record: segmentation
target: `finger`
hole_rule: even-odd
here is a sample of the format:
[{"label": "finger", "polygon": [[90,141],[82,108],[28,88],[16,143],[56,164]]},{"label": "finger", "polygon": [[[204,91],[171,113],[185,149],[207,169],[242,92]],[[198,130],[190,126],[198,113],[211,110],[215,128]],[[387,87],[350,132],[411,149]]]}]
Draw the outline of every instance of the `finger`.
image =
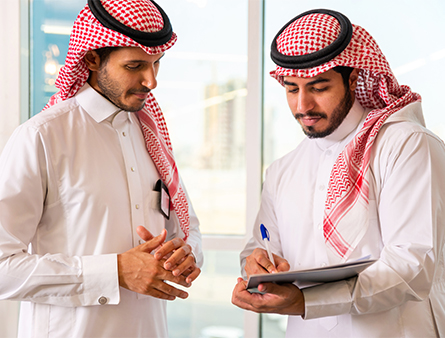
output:
[{"label": "finger", "polygon": [[173,286],[165,282],[161,281],[154,286],[158,291],[159,291],[167,295],[175,297],[178,297],[182,299],[186,299],[188,297],[188,293]]},{"label": "finger", "polygon": [[136,230],[137,233],[142,240],[147,241],[148,241],[154,238],[154,236],[143,226],[138,226]]},{"label": "finger", "polygon": [[183,275],[183,276],[187,278],[194,270],[195,269],[189,268],[181,274]]},{"label": "finger", "polygon": [[[190,263],[195,261],[193,256],[189,254],[191,253],[191,247],[188,245],[184,245],[176,250],[171,257],[168,258],[164,265],[165,270],[170,270],[174,267],[180,264],[184,265],[184,263],[179,263],[184,259]],[[184,267],[181,272],[182,274],[182,271],[186,269]]]},{"label": "finger", "polygon": [[160,235],[159,235],[140,245],[139,247],[141,251],[147,252],[149,253],[158,247],[164,242],[166,238],[167,232],[165,229],[163,229]]},{"label": "finger", "polygon": [[[173,266],[169,265],[169,269],[168,270],[172,271],[177,268],[177,266],[184,262],[188,256],[187,256],[180,259],[175,266]],[[168,258],[169,258],[173,255],[171,254],[167,254],[169,255],[164,256],[164,258],[159,260],[159,261],[164,263],[162,263],[164,267],[165,269],[165,266],[164,265]]]},{"label": "finger", "polygon": [[[268,256],[264,255],[260,255],[258,258],[258,263],[266,270],[270,273],[274,273],[278,272],[276,267],[269,258]],[[275,258],[277,256],[273,254],[272,254]]]},{"label": "finger", "polygon": [[[189,256],[186,256],[182,263],[177,265],[172,268],[172,271],[173,275],[178,276],[182,274],[188,269],[195,266],[195,263],[193,257]],[[164,267],[169,264],[167,261],[164,265]]]},{"label": "finger", "polygon": [[262,283],[258,286],[258,290],[262,292],[267,293],[273,294],[283,298],[288,298],[289,296],[290,291],[294,288],[298,289],[298,287],[290,283],[279,284],[271,283]]},{"label": "finger", "polygon": [[236,284],[232,293],[232,303],[237,306],[243,308],[243,309],[252,310],[252,308],[248,300],[251,295],[250,294],[246,289],[247,283],[242,278],[238,278],[237,280],[237,284]]},{"label": "finger", "polygon": [[257,288],[258,290],[259,291],[265,293],[272,293],[271,290],[271,288],[268,288],[267,285],[269,283],[261,283],[263,284],[259,284]]},{"label": "finger", "polygon": [[246,263],[245,268],[244,268],[248,276],[255,274],[263,274],[269,272],[270,274],[269,270],[273,271],[274,267],[273,265],[268,259],[265,255],[256,253],[258,254],[248,256],[246,259]]},{"label": "finger", "polygon": [[201,269],[197,267],[187,276],[186,281],[187,282],[191,284],[200,274],[201,273]]},{"label": "finger", "polygon": [[274,254],[274,259],[276,263],[276,268],[278,272],[285,272],[290,270],[290,266],[287,260],[279,256],[275,255]]},{"label": "finger", "polygon": [[176,276],[173,275],[172,272],[162,269],[163,271],[158,274],[158,279],[161,280],[167,281],[186,287],[190,287],[191,285],[190,283],[186,281],[186,277],[182,275]]},{"label": "finger", "polygon": [[165,293],[155,289],[150,289],[149,291],[148,289],[146,293],[145,291],[145,294],[156,298],[167,300],[175,300],[176,298],[175,296],[169,295]]},{"label": "finger", "polygon": [[183,239],[179,238],[175,238],[167,242],[156,252],[155,257],[157,259],[159,259],[163,257],[169,253],[173,252],[178,248],[184,245],[185,243]]}]

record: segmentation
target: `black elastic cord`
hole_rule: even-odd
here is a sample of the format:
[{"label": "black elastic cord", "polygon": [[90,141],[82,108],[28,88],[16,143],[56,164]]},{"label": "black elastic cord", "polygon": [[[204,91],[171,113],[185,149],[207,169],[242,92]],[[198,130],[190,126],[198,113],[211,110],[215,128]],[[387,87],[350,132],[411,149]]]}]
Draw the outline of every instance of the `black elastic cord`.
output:
[{"label": "black elastic cord", "polygon": [[[341,53],[348,45],[351,40],[353,32],[353,28],[351,23],[347,17],[340,13],[335,11],[324,9],[315,9],[303,13],[294,18],[281,28],[273,40],[271,46],[271,58],[276,64],[284,68],[293,69],[305,69],[315,67],[331,60]],[[296,20],[302,17],[314,13],[320,13],[330,15],[337,19],[340,25],[340,32],[336,40],[326,47],[318,51],[305,55],[289,56],[280,53],[277,48],[277,40],[281,33],[291,24]]]},{"label": "black elastic cord", "polygon": [[134,40],[144,46],[150,47],[154,47],[162,45],[170,41],[173,31],[168,17],[161,7],[152,0],[151,1],[159,11],[162,17],[164,24],[162,30],[155,32],[144,32],[133,29],[123,24],[113,17],[103,6],[100,0],[88,0],[88,5],[92,13],[103,26],[112,30],[123,34]]}]

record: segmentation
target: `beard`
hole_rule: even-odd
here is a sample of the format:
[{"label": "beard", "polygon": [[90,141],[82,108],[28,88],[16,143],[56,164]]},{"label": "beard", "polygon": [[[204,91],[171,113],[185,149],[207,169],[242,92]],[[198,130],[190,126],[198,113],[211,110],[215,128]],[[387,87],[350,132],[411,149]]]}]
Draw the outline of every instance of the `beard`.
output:
[{"label": "beard", "polygon": [[[304,134],[309,138],[323,138],[333,133],[341,124],[344,120],[348,114],[353,104],[352,95],[348,85],[345,91],[345,94],[340,102],[333,111],[329,121],[329,124],[326,129],[317,132],[313,126],[302,127]],[[295,117],[297,120],[306,116],[313,117],[318,117],[328,119],[328,117],[325,113],[319,112],[309,112],[305,114],[295,114]]]},{"label": "beard", "polygon": [[102,95],[104,96],[115,105],[121,109],[125,111],[131,112],[135,112],[140,110],[144,107],[146,102],[144,101],[138,104],[129,105],[124,103],[122,100],[126,94],[139,93],[146,93],[150,92],[150,89],[146,87],[143,87],[139,89],[132,89],[126,92],[125,94],[125,90],[120,86],[119,82],[111,78],[108,73],[105,66],[102,71],[98,72],[97,79],[97,84],[100,90]]}]

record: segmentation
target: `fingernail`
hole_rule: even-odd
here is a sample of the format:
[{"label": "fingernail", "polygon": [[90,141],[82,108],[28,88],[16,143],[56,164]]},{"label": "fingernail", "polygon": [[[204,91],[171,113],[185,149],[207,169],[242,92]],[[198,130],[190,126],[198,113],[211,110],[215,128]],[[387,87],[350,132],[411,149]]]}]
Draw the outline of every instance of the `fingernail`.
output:
[{"label": "fingernail", "polygon": [[171,263],[165,263],[164,268],[167,270],[171,269],[172,266]]},{"label": "fingernail", "polygon": [[178,276],[180,274],[180,270],[178,269],[177,269],[172,272],[174,276]]}]

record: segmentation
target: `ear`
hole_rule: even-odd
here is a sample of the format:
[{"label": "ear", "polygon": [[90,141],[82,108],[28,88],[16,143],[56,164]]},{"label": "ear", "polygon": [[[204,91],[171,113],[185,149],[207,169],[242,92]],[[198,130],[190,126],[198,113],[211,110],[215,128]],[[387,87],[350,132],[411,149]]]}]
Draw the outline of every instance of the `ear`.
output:
[{"label": "ear", "polygon": [[351,91],[355,91],[356,87],[357,87],[357,82],[360,70],[361,69],[355,68],[354,68],[350,75],[349,80],[349,87]]},{"label": "ear", "polygon": [[98,54],[93,50],[89,50],[84,57],[84,60],[88,68],[92,71],[98,71],[100,67],[100,58]]}]

